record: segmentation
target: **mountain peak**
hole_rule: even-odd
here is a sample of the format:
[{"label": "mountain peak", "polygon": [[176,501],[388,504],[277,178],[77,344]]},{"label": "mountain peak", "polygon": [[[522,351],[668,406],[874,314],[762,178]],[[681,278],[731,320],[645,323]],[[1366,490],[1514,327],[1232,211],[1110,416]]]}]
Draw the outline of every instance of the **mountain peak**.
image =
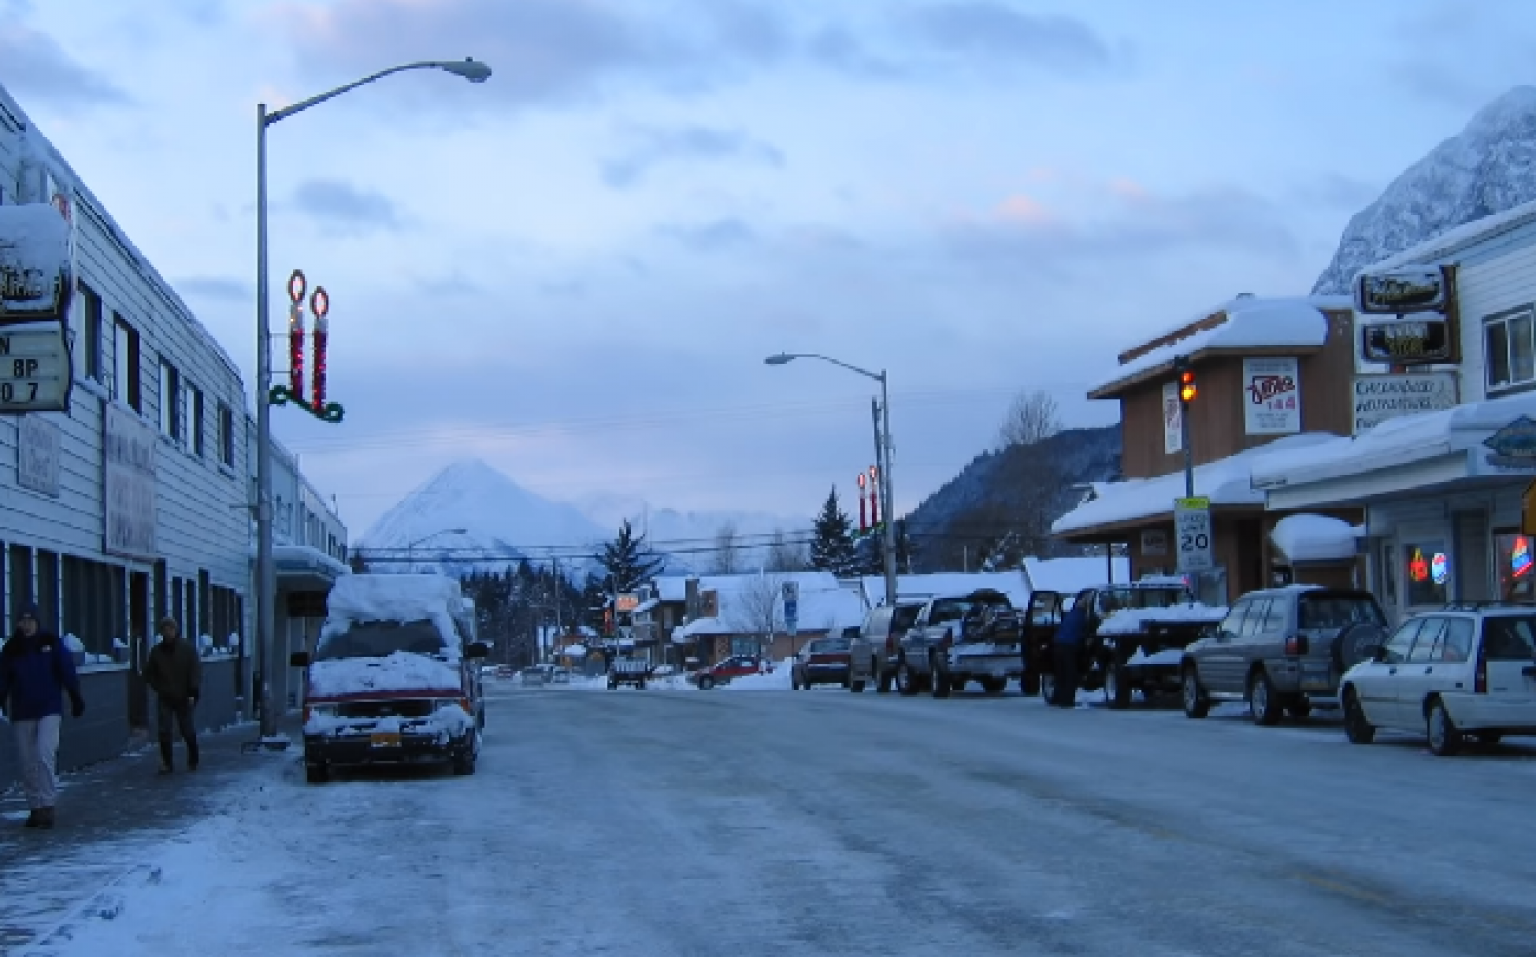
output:
[{"label": "mountain peak", "polygon": [[1353,277],[1359,270],[1459,226],[1536,200],[1536,86],[1514,87],[1478,110],[1459,134],[1445,140],[1389,184],[1379,197],[1349,221],[1332,261],[1316,281],[1313,294],[1349,294]]}]

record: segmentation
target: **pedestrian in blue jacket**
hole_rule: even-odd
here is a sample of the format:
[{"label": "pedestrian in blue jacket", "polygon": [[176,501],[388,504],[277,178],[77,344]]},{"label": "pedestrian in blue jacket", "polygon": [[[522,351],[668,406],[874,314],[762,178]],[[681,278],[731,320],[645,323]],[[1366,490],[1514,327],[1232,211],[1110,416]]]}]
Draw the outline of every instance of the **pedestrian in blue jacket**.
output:
[{"label": "pedestrian in blue jacket", "polygon": [[1054,642],[1054,668],[1055,700],[1050,703],[1058,707],[1071,709],[1076,707],[1076,694],[1080,678],[1081,649],[1087,624],[1086,607],[1075,605],[1061,619],[1056,632]]},{"label": "pedestrian in blue jacket", "polygon": [[56,765],[64,694],[69,694],[74,717],[83,716],[85,706],[72,656],[57,636],[41,628],[36,604],[28,603],[22,608],[15,630],[0,651],[0,709],[13,725],[23,787],[30,810],[26,827],[50,828],[54,826],[57,791]]}]

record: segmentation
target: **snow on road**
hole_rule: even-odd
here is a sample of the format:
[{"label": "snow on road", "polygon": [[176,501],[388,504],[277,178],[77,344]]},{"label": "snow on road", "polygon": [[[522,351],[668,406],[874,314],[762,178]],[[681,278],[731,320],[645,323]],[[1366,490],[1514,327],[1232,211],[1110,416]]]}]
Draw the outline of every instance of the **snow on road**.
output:
[{"label": "snow on road", "polygon": [[486,750],[477,776],[395,772],[306,786],[295,761],[269,762],[232,787],[223,812],[141,857],[132,876],[31,953],[56,957],[223,955],[331,957],[344,954],[753,955],[1067,954],[1096,957],[1384,955],[1528,955],[1536,926],[1536,877],[1509,848],[1527,830],[1530,751],[1516,748],[1450,761],[1432,758],[1410,737],[1367,748],[1340,745],[1337,725],[1258,729],[1238,716],[1190,722],[1177,712],[1046,709],[1038,700],[974,695],[944,701],[873,694],[496,694]]}]

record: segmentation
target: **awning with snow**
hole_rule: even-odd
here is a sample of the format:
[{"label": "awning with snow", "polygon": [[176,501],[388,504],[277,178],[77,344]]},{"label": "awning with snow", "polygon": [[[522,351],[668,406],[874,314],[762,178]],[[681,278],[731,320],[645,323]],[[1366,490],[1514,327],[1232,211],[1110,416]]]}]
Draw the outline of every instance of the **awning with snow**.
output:
[{"label": "awning with snow", "polygon": [[1270,534],[1270,540],[1291,564],[1299,564],[1353,560],[1357,556],[1359,542],[1365,528],[1328,516],[1302,513],[1288,516],[1278,521]]},{"label": "awning with snow", "polygon": [[571,645],[557,650],[555,654],[559,655],[573,657],[586,657],[588,654],[588,649],[583,645]]},{"label": "awning with snow", "polygon": [[0,205],[0,322],[29,322],[61,320],[67,317],[75,285],[70,247],[72,228],[59,209],[48,203]]}]

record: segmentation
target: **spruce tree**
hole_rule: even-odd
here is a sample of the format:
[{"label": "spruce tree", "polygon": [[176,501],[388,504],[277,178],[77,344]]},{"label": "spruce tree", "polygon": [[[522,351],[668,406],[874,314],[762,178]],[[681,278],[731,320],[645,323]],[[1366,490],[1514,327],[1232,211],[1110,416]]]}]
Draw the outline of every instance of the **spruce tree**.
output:
[{"label": "spruce tree", "polygon": [[615,591],[621,593],[632,591],[655,575],[664,566],[664,560],[654,555],[645,544],[644,535],[634,535],[630,522],[626,519],[622,523],[615,541],[603,545],[603,552],[597,561],[611,579],[607,584]]},{"label": "spruce tree", "polygon": [[813,568],[830,572],[841,577],[858,574],[858,561],[853,540],[850,519],[841,508],[834,484],[814,524],[813,537],[810,547],[810,559]]}]

